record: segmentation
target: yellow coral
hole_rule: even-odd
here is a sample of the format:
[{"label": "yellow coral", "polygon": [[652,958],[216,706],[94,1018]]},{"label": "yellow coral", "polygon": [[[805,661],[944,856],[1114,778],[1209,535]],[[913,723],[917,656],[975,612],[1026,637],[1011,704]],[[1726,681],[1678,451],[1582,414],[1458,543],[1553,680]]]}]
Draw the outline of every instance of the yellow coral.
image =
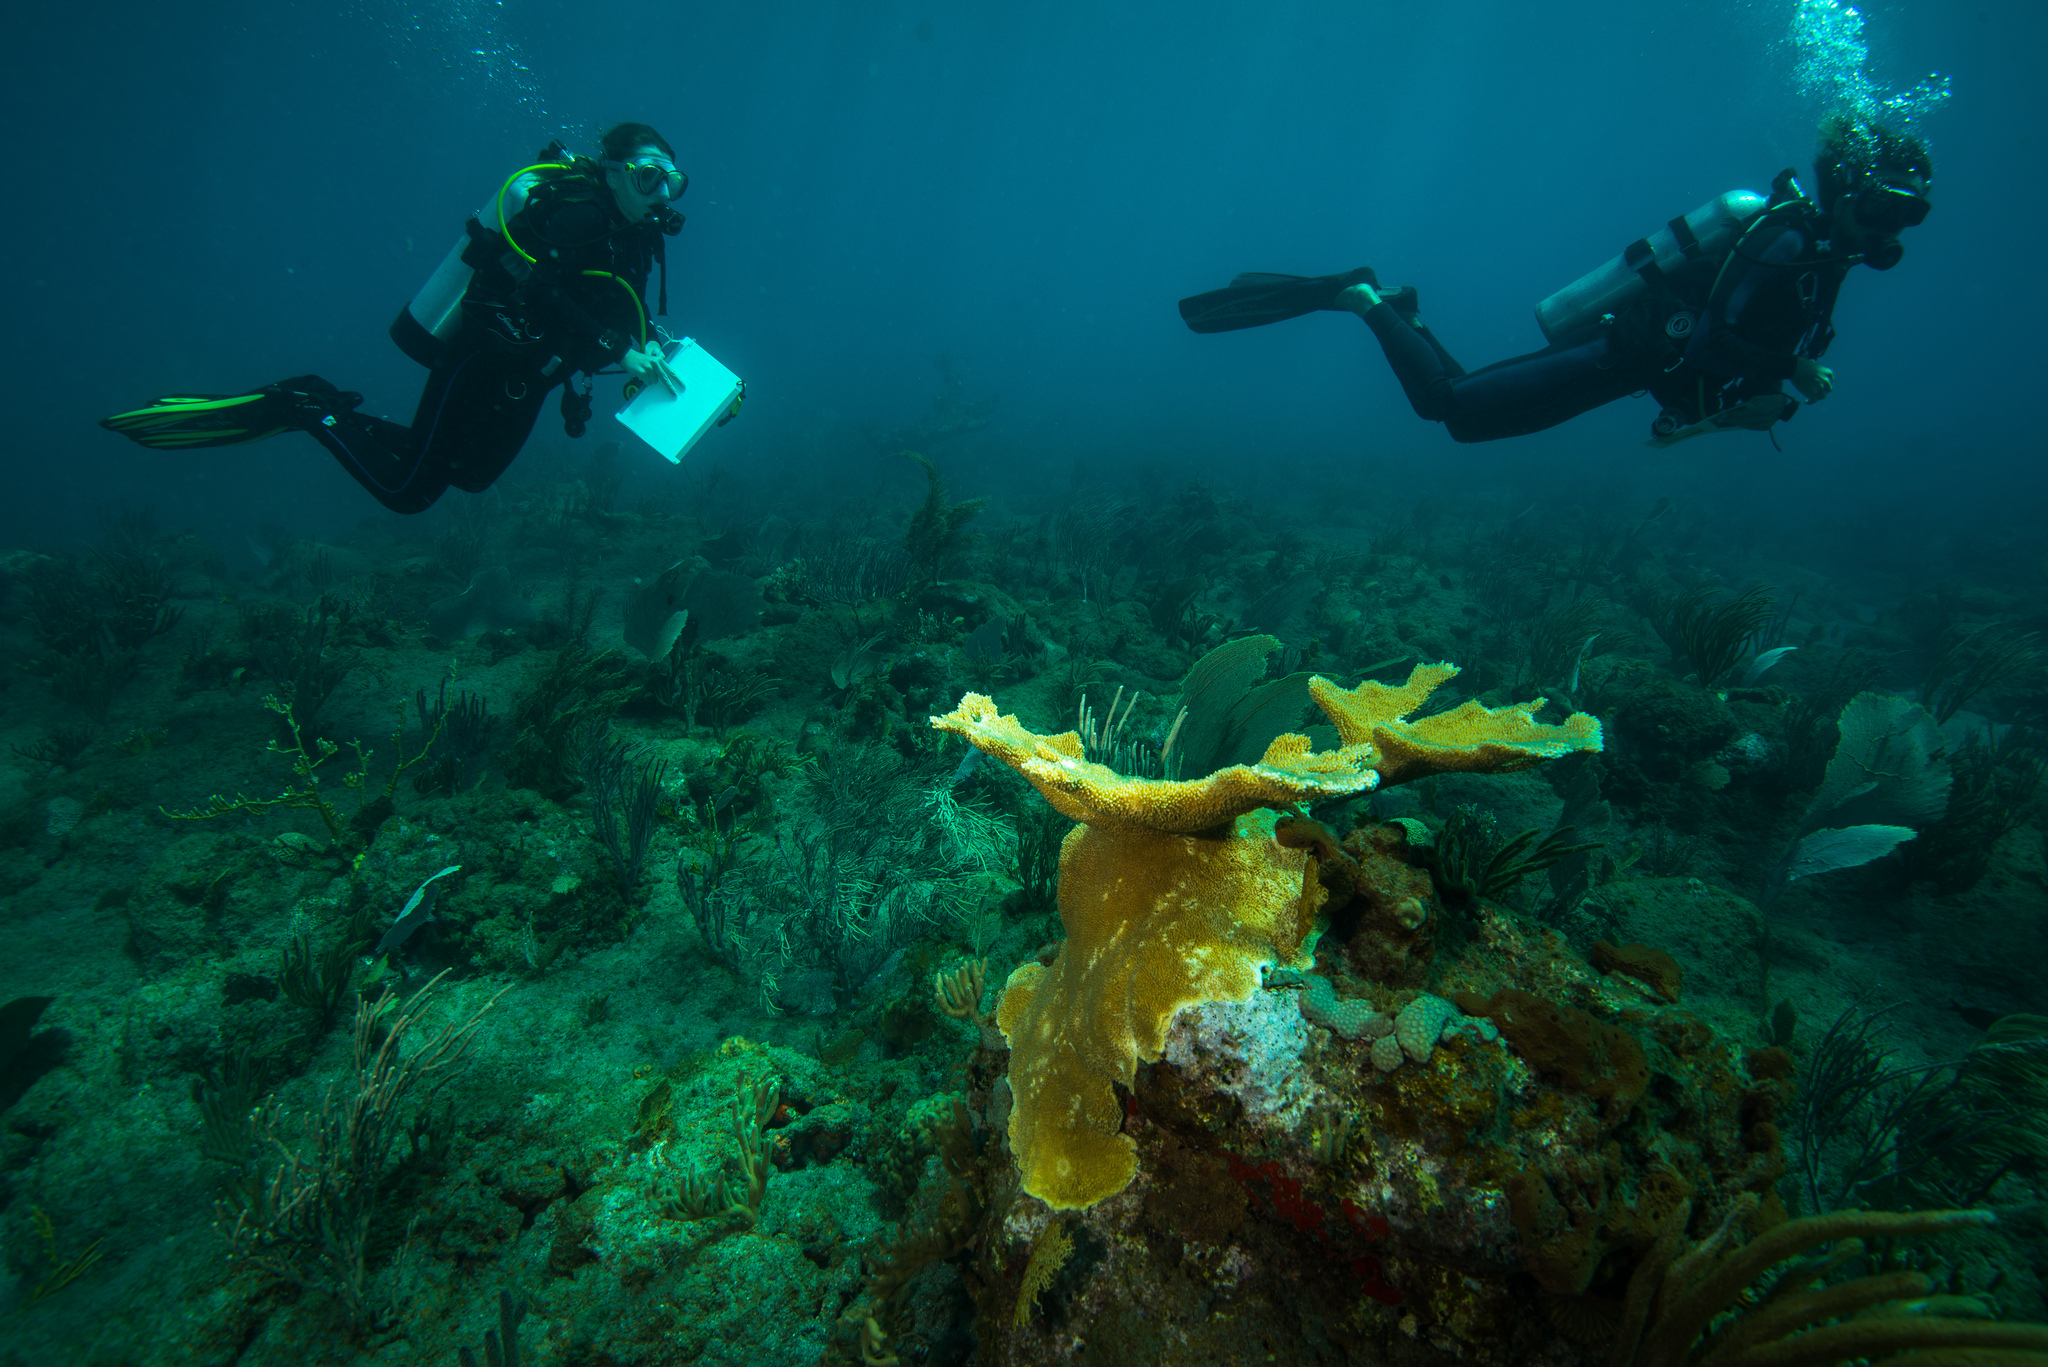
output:
[{"label": "yellow coral", "polygon": [[1316,754],[1303,735],[1277,736],[1257,765],[1235,765],[1196,780],[1172,781],[1130,778],[1085,758],[1078,733],[1041,736],[1023,727],[1013,715],[1000,715],[990,697],[969,692],[951,715],[931,718],[934,728],[955,732],[1018,771],[1067,818],[1098,827],[1119,826],[1185,834],[1218,830],[1238,814],[1264,806],[1318,800],[1371,789],[1377,781],[1367,766],[1363,746]]},{"label": "yellow coral", "polygon": [[981,695],[968,694],[952,714],[930,719],[1018,770],[1059,811],[1080,823],[1062,843],[1057,896],[1066,939],[1049,967],[1029,962],[1011,973],[995,1017],[1011,1046],[1009,1136],[1025,1190],[1056,1209],[1085,1208],[1125,1188],[1136,1173],[1135,1145],[1124,1134],[1115,1085],[1131,1086],[1138,1061],[1157,1061],[1173,1018],[1190,1005],[1248,1001],[1258,989],[1263,966],[1296,964],[1322,897],[1306,852],[1276,842],[1271,808],[1373,789],[1387,762],[1404,778],[1431,771],[1514,769],[1575,748],[1598,748],[1598,727],[1541,727],[1530,714],[1538,704],[1492,711],[1475,704],[1413,724],[1399,721],[1457,669],[1422,666],[1400,690],[1372,683],[1348,693],[1317,679],[1310,686],[1347,743],[1338,751],[1316,753],[1301,735],[1278,736],[1256,765],[1236,765],[1192,781],[1134,779],[1086,760],[1076,733],[1039,737]]},{"label": "yellow coral", "polygon": [[1535,721],[1534,715],[1548,700],[1541,698],[1493,710],[1472,699],[1454,709],[1411,722],[1402,719],[1422,706],[1435,689],[1461,672],[1455,664],[1419,664],[1399,687],[1368,681],[1348,691],[1318,676],[1309,681],[1309,693],[1335,724],[1344,746],[1369,748],[1368,762],[1387,786],[1442,772],[1507,772],[1580,750],[1597,751],[1602,748],[1602,727],[1597,717],[1574,712],[1558,727]]},{"label": "yellow coral", "polygon": [[996,1017],[1012,1048],[1010,1137],[1026,1190],[1059,1210],[1089,1206],[1127,1186],[1137,1166],[1112,1084],[1131,1085],[1137,1062],[1160,1057],[1166,1028],[1181,1009],[1206,1002],[1248,1000],[1259,987],[1261,966],[1294,961],[1322,895],[1309,875],[1306,852],[1282,847],[1273,839],[1271,814],[1252,810],[1369,789],[1373,780],[1358,751],[1313,755],[1302,736],[1279,737],[1257,766],[1233,766],[1201,780],[1172,782],[1129,778],[1081,757],[1078,736],[1039,737],[971,693],[954,713],[932,720],[1015,767],[1062,812],[1082,823],[1066,836],[1060,857],[1059,904],[1067,938],[1050,968],[1028,963],[1010,975]]},{"label": "yellow coral", "polygon": [[1008,1130],[1025,1189],[1057,1209],[1083,1208],[1124,1189],[1136,1172],[1135,1145],[1120,1132],[1124,1115],[1111,1084],[1132,1085],[1137,1062],[1159,1059],[1168,1025],[1182,1009],[1204,1003],[1248,1001],[1258,989],[1263,964],[1294,964],[1321,895],[1306,872],[1306,854],[1282,848],[1271,837],[1271,819],[1245,815],[1221,839],[1082,825],[1067,835],[1060,859],[1059,902],[1067,937],[1050,968],[1027,962],[1009,977],[996,1020],[1011,1045],[1010,1079],[1015,1099]]}]

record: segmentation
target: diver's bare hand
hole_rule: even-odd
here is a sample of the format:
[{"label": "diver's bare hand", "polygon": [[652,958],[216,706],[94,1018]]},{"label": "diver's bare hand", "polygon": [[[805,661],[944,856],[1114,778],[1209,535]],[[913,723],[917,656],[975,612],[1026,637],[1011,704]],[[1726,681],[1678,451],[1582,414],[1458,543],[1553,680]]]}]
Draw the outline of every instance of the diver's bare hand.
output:
[{"label": "diver's bare hand", "polygon": [[658,342],[649,342],[644,350],[628,347],[621,359],[620,364],[622,369],[646,382],[658,377],[665,360],[663,350]]},{"label": "diver's bare hand", "polygon": [[1830,394],[1835,383],[1833,370],[1809,358],[1802,358],[1798,361],[1792,380],[1793,385],[1803,394],[1809,403],[1818,403]]}]

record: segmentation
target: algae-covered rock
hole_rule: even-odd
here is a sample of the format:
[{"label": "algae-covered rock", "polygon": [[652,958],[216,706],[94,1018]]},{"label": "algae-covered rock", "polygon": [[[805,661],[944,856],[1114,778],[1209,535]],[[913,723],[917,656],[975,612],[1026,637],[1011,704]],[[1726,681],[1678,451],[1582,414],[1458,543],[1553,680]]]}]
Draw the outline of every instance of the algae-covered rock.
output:
[{"label": "algae-covered rock", "polygon": [[1582,907],[1586,914],[1608,929],[1609,940],[1655,946],[1677,962],[1689,991],[1696,994],[1750,996],[1758,979],[1758,949],[1764,923],[1753,902],[1696,878],[1653,878],[1619,882],[1598,888]]},{"label": "algae-covered rock", "polygon": [[1694,684],[1657,678],[1628,695],[1613,715],[1615,747],[1653,778],[1669,782],[1681,778],[1689,766],[1710,760],[1738,734],[1739,726],[1727,703],[1715,694]]}]

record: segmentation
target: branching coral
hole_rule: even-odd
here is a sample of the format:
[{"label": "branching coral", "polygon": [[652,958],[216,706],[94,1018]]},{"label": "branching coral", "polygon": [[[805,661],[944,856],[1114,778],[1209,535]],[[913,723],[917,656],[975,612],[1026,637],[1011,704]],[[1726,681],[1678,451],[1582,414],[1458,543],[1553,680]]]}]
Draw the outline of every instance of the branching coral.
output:
[{"label": "branching coral", "polygon": [[1933,660],[1921,688],[1922,698],[1939,723],[1944,725],[1982,693],[1996,688],[2034,663],[2040,656],[2038,635],[1995,624],[1968,633],[1953,642]]},{"label": "branching coral", "polygon": [[655,1202],[663,1214],[672,1218],[694,1220],[710,1216],[737,1215],[750,1227],[758,1221],[769,1173],[765,1132],[781,1105],[781,1080],[770,1075],[736,1082],[728,1133],[734,1142],[741,1169],[741,1181],[729,1186],[722,1172],[708,1176],[693,1165],[678,1165],[662,1147],[651,1152],[650,1161],[656,1171]]},{"label": "branching coral", "polygon": [[[370,1272],[374,1219],[387,1194],[402,1139],[416,1157],[429,1137],[431,1105],[442,1088],[460,1072],[483,1020],[504,989],[461,1020],[448,1022],[410,1053],[404,1047],[444,979],[444,972],[402,1005],[390,994],[358,1002],[351,1077],[337,1096],[331,1088],[317,1111],[306,1113],[298,1143],[289,1142],[289,1119],[273,1098],[262,1107],[255,1125],[283,1160],[267,1177],[247,1174],[216,1207],[216,1229],[228,1243],[230,1260],[335,1296],[355,1323],[372,1319]],[[408,1096],[413,1099],[410,1123],[402,1116]]]},{"label": "branching coral", "polygon": [[943,1014],[951,1018],[968,1021],[979,1031],[986,1019],[980,1011],[980,1002],[985,990],[987,963],[986,957],[968,961],[952,971],[935,973],[935,1002]]},{"label": "branching coral", "polygon": [[1529,875],[1547,869],[1569,856],[1599,848],[1601,842],[1573,842],[1574,826],[1561,826],[1547,834],[1533,827],[1503,841],[1498,838],[1490,817],[1482,817],[1468,808],[1460,808],[1437,834],[1432,844],[1415,847],[1415,861],[1430,873],[1441,896],[1450,904],[1465,906],[1479,898],[1498,901]]},{"label": "branching coral", "polygon": [[1774,590],[1757,586],[1730,602],[1716,604],[1712,588],[1702,586],[1650,612],[1653,625],[1673,653],[1691,664],[1702,688],[1715,688],[1741,661],[1753,640],[1771,620]]},{"label": "branching coral", "polygon": [[988,501],[984,497],[955,503],[947,500],[945,483],[932,461],[916,451],[905,450],[899,453],[921,465],[927,477],[928,487],[925,503],[912,515],[903,546],[932,580],[936,581],[946,557],[965,545],[970,536],[963,530],[964,524],[978,514]]},{"label": "branching coral", "polygon": [[[1733,1233],[1755,1210],[1759,1200],[1752,1193],[1735,1202],[1710,1237],[1685,1250],[1684,1231],[1693,1207],[1684,1201],[1673,1210],[1631,1279],[1609,1358],[1610,1367],[1802,1367],[1910,1354],[1916,1367],[1988,1363],[2025,1367],[2048,1363],[2048,1327],[1952,1317],[1916,1303],[1933,1289],[1920,1272],[1879,1271],[1829,1285],[1826,1276],[1862,1254],[1861,1238],[1933,1235],[1992,1220],[1987,1212],[1949,1210],[1901,1214],[1850,1211],[1786,1221],[1742,1246],[1731,1247]],[[1829,1241],[1836,1244],[1832,1254],[1785,1269],[1759,1298],[1748,1290],[1774,1268]],[[1740,1304],[1740,1314],[1709,1327]]]},{"label": "branching coral", "polygon": [[276,798],[250,798],[238,792],[233,798],[212,794],[204,807],[178,812],[160,807],[162,813],[173,820],[207,820],[240,813],[259,815],[274,808],[314,810],[337,849],[347,849],[360,839],[365,844],[379,822],[392,813],[391,800],[401,776],[425,760],[441,733],[438,727],[409,758],[404,751],[404,704],[398,704],[398,720],[392,738],[397,761],[378,799],[364,798],[373,753],[352,740],[355,768],[339,773],[340,784],[358,793],[355,817],[346,819],[322,788],[323,776],[319,771],[339,754],[339,746],[323,737],[307,737],[307,720],[292,697],[265,696],[262,705],[279,716],[292,744],[267,743],[267,752],[291,757],[293,782]]}]

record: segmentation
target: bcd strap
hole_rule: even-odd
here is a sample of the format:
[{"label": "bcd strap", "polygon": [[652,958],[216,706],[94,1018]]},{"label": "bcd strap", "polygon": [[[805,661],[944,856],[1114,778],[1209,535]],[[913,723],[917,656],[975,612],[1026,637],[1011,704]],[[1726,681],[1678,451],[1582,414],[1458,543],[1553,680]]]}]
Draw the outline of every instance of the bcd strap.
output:
[{"label": "bcd strap", "polygon": [[1652,290],[1662,290],[1665,286],[1665,273],[1656,261],[1654,250],[1647,238],[1639,238],[1628,246],[1623,253],[1624,264],[1642,278]]},{"label": "bcd strap", "polygon": [[1679,244],[1682,252],[1688,259],[1697,259],[1701,253],[1701,245],[1696,234],[1685,217],[1681,216],[1670,220],[1667,225]]},{"label": "bcd strap", "polygon": [[460,258],[463,264],[474,270],[485,269],[499,254],[503,240],[493,230],[485,228],[476,216],[465,221],[464,230],[468,240]]}]

